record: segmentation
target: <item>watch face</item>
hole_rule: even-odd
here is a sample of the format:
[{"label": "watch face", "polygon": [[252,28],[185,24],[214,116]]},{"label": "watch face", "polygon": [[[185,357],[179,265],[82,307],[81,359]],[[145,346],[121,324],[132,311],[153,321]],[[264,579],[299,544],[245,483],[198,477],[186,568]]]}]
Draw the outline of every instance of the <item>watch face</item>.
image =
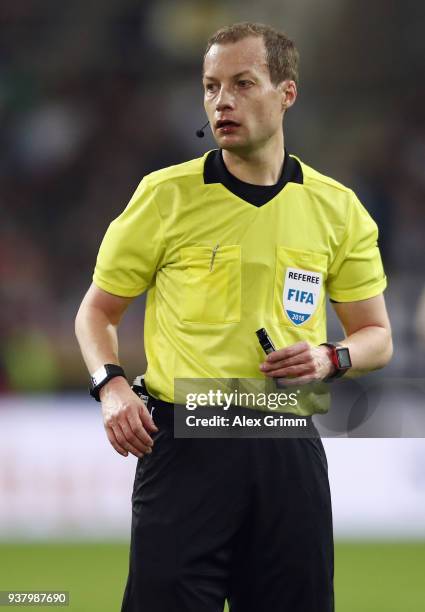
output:
[{"label": "watch face", "polygon": [[339,366],[340,369],[346,369],[351,367],[351,361],[350,357],[349,350],[348,348],[343,347],[337,349],[337,353]]}]

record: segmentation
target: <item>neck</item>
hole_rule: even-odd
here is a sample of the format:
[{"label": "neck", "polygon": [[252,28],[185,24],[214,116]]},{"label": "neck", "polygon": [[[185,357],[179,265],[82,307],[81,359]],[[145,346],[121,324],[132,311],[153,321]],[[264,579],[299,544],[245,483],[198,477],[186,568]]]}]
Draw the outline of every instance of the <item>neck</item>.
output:
[{"label": "neck", "polygon": [[253,151],[233,150],[223,150],[223,160],[229,172],[234,176],[240,180],[251,184],[267,186],[276,184],[281,176],[284,160],[284,138],[282,133],[281,137],[277,139],[277,142],[269,142],[260,149]]}]

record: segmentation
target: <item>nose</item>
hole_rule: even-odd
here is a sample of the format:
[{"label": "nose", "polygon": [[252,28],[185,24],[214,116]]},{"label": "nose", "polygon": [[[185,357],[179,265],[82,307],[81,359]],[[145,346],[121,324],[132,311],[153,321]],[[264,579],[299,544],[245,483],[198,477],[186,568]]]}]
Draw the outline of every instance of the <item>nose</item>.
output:
[{"label": "nose", "polygon": [[216,100],[216,110],[221,111],[225,109],[234,109],[234,97],[228,88],[222,86]]}]

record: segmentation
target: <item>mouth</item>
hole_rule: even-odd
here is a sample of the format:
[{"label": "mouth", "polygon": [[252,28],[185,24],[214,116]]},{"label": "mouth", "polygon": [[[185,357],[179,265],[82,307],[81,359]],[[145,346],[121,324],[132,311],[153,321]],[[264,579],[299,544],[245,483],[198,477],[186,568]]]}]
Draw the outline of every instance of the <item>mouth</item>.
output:
[{"label": "mouth", "polygon": [[240,126],[240,124],[232,120],[222,119],[223,120],[218,120],[215,125],[216,129],[225,132],[231,131],[236,128]]}]

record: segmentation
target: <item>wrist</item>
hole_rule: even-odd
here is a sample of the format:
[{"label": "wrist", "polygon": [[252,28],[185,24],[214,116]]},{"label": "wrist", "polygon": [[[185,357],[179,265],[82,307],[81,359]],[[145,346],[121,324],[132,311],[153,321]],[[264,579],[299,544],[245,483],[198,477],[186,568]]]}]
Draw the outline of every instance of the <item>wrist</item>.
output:
[{"label": "wrist", "polygon": [[90,394],[95,400],[100,401],[100,391],[111,381],[115,378],[126,378],[123,369],[119,364],[106,364],[100,367],[91,375],[89,389]]},{"label": "wrist", "polygon": [[321,351],[324,356],[324,367],[325,371],[323,372],[322,379],[323,380],[334,375],[336,371],[336,367],[333,361],[332,356],[332,350],[328,345],[323,344],[318,347]]},{"label": "wrist", "polygon": [[99,391],[99,398],[102,403],[109,393],[118,391],[124,387],[129,387],[127,379],[123,376],[116,376],[111,379],[105,384],[102,387]]},{"label": "wrist", "polygon": [[333,366],[333,371],[322,379],[325,382],[331,382],[343,376],[352,366],[349,348],[338,343],[326,342],[319,345],[328,348],[331,362]]}]

